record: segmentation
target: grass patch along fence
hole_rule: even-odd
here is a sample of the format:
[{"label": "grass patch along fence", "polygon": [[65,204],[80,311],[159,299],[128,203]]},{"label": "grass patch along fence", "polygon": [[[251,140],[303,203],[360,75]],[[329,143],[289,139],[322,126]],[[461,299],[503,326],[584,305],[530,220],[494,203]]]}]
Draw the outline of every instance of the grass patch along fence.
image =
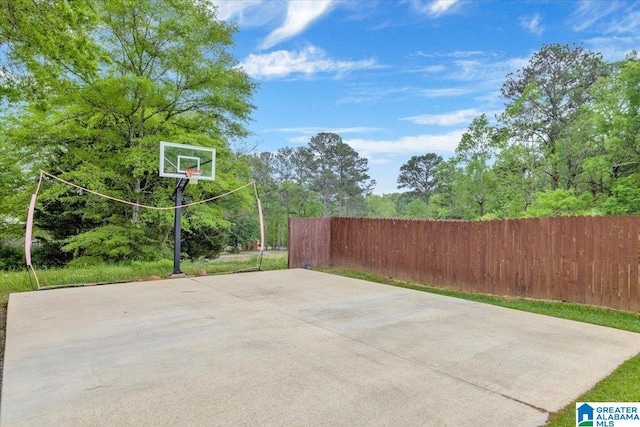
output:
[{"label": "grass patch along fence", "polygon": [[[318,268],[318,270],[333,274],[421,291],[428,292],[535,313],[634,332],[640,333],[640,314],[578,304],[552,301],[543,301],[520,298],[500,297],[482,294],[474,294],[427,286],[404,280],[398,280],[391,278],[342,267],[329,266]],[[563,427],[575,425],[575,402],[640,402],[640,355],[636,355],[621,365],[609,376],[601,381],[558,413],[553,415],[547,424],[548,427]]]}]

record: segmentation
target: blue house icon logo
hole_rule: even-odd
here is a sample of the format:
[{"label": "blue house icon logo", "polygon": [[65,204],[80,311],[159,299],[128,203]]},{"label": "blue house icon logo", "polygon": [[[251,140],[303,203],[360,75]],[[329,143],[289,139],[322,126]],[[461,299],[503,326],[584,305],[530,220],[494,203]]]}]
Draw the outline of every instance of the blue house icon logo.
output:
[{"label": "blue house icon logo", "polygon": [[588,403],[584,403],[576,408],[577,413],[576,418],[576,425],[580,427],[585,427],[589,426],[590,427],[594,426],[594,408],[587,404]]}]

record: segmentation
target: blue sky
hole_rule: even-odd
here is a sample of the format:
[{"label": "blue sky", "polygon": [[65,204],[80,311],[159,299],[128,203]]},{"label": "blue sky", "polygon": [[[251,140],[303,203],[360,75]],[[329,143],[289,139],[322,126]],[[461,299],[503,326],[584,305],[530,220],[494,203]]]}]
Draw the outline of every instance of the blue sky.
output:
[{"label": "blue sky", "polygon": [[507,74],[521,69],[544,43],[581,43],[587,49],[602,53],[607,61],[620,60],[632,49],[640,50],[640,3],[635,1],[595,0],[586,1],[536,0],[527,1],[449,0],[325,0],[216,0],[219,19],[236,23],[239,29],[232,52],[259,87],[253,99],[256,109],[249,127],[253,134],[247,141],[248,146],[258,144],[256,151],[274,151],[283,146],[297,147],[306,144],[317,132],[334,132],[369,161],[369,173],[377,182],[374,194],[395,193],[400,166],[412,156],[434,152],[447,159],[453,154],[462,134],[473,119],[483,113],[492,118],[505,107],[499,93]]}]

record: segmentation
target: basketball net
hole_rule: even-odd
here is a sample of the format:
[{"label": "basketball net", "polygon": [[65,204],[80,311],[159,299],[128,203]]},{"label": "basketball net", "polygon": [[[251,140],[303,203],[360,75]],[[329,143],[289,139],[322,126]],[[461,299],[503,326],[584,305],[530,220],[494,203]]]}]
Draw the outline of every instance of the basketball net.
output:
[{"label": "basketball net", "polygon": [[189,180],[189,184],[196,184],[198,183],[198,179],[201,175],[202,173],[202,169],[185,169],[185,174]]}]

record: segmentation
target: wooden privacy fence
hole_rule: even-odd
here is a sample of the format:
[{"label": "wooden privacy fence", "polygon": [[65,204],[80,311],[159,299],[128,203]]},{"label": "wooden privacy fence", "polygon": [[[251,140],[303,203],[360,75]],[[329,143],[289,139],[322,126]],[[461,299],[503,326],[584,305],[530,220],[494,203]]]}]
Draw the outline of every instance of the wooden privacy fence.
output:
[{"label": "wooden privacy fence", "polygon": [[289,267],[336,265],[446,288],[469,292],[574,302],[638,312],[640,308],[638,276],[640,216],[608,216],[604,217],[563,217],[491,221],[436,221],[360,218],[291,218],[289,224]]}]

